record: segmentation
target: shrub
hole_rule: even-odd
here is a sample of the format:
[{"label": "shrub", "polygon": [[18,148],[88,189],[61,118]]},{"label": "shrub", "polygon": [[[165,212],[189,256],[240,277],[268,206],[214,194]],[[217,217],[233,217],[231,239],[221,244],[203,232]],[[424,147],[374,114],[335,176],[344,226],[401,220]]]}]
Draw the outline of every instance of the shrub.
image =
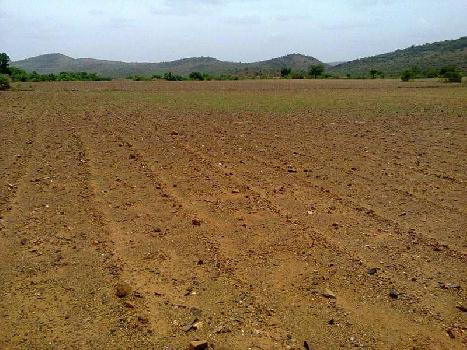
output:
[{"label": "shrub", "polygon": [[448,82],[458,82],[458,83],[462,82],[462,78],[463,76],[461,72],[457,71],[449,71],[451,72],[447,72],[442,76],[447,79]]},{"label": "shrub", "polygon": [[414,71],[409,69],[410,70],[404,70],[401,75],[401,79],[403,82],[407,82],[415,78],[416,75]]},{"label": "shrub", "polygon": [[10,89],[10,82],[8,78],[9,77],[3,76],[5,75],[0,75],[0,90],[5,90]]},{"label": "shrub", "polygon": [[294,79],[304,79],[305,77],[305,73],[304,73],[300,71],[295,71],[291,73],[291,78]]},{"label": "shrub", "polygon": [[280,72],[282,78],[284,78],[288,77],[291,73],[292,72],[291,68],[285,67],[283,67]]},{"label": "shrub", "polygon": [[163,78],[168,81],[181,81],[185,79],[182,76],[171,73],[173,72],[169,72],[164,74]]},{"label": "shrub", "polygon": [[10,79],[11,77],[12,81],[17,82],[19,81],[24,82],[28,81],[29,77],[29,74],[25,71],[21,69],[14,67],[10,67]]},{"label": "shrub", "polygon": [[314,78],[315,79],[323,74],[325,70],[325,67],[322,65],[311,65],[308,72],[309,76]]},{"label": "shrub", "polygon": [[446,82],[461,82],[462,80],[463,75],[461,70],[454,66],[449,66],[451,67],[445,67],[440,70],[440,75],[448,81]]},{"label": "shrub", "polygon": [[424,73],[424,75],[428,78],[435,78],[439,76],[439,70],[435,69],[437,68],[429,67]]},{"label": "shrub", "polygon": [[0,74],[8,74],[10,73],[9,64],[10,60],[9,56],[5,53],[0,53]]},{"label": "shrub", "polygon": [[[192,72],[191,74],[190,72],[189,78],[192,80],[196,80],[201,81],[205,80],[203,75],[199,72]],[[206,80],[210,80],[208,76],[207,77],[208,79]]]}]

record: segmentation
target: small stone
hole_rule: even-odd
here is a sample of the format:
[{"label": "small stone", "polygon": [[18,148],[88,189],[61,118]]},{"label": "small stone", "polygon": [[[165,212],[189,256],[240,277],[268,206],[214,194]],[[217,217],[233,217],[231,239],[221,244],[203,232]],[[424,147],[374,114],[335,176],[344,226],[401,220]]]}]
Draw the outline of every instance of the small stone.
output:
[{"label": "small stone", "polygon": [[191,312],[193,316],[198,317],[200,317],[202,314],[202,310],[195,307],[191,307],[193,308],[190,308],[190,312]]},{"label": "small stone", "polygon": [[371,268],[370,269],[369,268],[367,272],[369,275],[373,275],[377,273],[378,268]]},{"label": "small stone", "polygon": [[233,194],[237,194],[240,193],[240,190],[236,189],[233,189],[232,192]]},{"label": "small stone", "polygon": [[133,160],[137,158],[135,154],[131,154],[128,156],[130,157],[128,158]]},{"label": "small stone", "polygon": [[440,288],[445,289],[460,289],[460,285],[455,283],[446,283],[438,282]]},{"label": "small stone", "polygon": [[202,222],[201,221],[200,219],[194,218],[192,220],[192,224],[195,226],[200,226]]},{"label": "small stone", "polygon": [[134,304],[132,304],[132,303],[128,301],[124,301],[123,304],[125,307],[133,309],[134,308],[135,308]]},{"label": "small stone", "polygon": [[208,345],[207,341],[203,341],[195,340],[197,341],[193,341],[190,343],[189,350],[204,350],[208,349]]},{"label": "small stone", "polygon": [[461,311],[463,312],[467,312],[467,307],[466,307],[462,305],[457,305],[456,308]]},{"label": "small stone", "polygon": [[223,334],[232,332],[232,331],[229,327],[225,325],[221,325],[221,326],[216,327],[214,331],[217,334]]},{"label": "small stone", "polygon": [[307,341],[305,340],[303,345],[305,350],[311,350],[311,348]]},{"label": "small stone", "polygon": [[324,292],[322,294],[325,298],[332,299],[336,299],[336,296],[334,292],[327,288],[325,288]]},{"label": "small stone", "polygon": [[22,246],[23,245],[26,245],[27,241],[27,239],[26,238],[22,238],[20,242]]},{"label": "small stone", "polygon": [[176,131],[174,129],[171,133],[172,136],[175,136],[180,134]]},{"label": "small stone", "polygon": [[116,296],[120,298],[126,297],[131,291],[131,288],[129,284],[125,282],[119,282],[116,287]]},{"label": "small stone", "polygon": [[188,332],[193,329],[196,330],[197,328],[198,318],[194,318],[192,321],[182,327],[182,330],[186,332]]},{"label": "small stone", "polygon": [[335,320],[334,319],[330,319],[328,322],[329,325],[334,325],[335,324]]},{"label": "small stone", "polygon": [[391,291],[390,289],[389,296],[393,299],[397,299],[399,298],[399,294],[396,290],[392,289]]},{"label": "small stone", "polygon": [[448,328],[450,329],[446,329],[448,330],[446,331],[449,336],[451,339],[455,339],[456,338],[454,330],[452,328]]}]

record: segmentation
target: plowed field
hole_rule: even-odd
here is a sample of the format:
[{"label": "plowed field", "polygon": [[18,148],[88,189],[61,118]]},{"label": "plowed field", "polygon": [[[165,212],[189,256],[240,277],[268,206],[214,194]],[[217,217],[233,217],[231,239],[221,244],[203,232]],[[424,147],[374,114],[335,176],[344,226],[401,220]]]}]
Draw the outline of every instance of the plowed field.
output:
[{"label": "plowed field", "polygon": [[0,94],[0,349],[187,349],[192,340],[207,340],[210,349],[328,349],[360,347],[366,349],[461,349],[466,347],[467,228],[467,86],[426,81],[405,84],[395,81],[315,81],[161,82],[38,83]]}]

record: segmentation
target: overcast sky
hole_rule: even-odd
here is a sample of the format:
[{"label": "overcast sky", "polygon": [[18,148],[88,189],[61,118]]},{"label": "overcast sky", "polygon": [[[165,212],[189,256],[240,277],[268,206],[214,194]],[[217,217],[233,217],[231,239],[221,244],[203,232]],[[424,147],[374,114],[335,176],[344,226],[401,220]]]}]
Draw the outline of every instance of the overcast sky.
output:
[{"label": "overcast sky", "polygon": [[348,60],[390,51],[416,44],[457,38],[467,35],[467,0],[280,0],[73,0],[0,0],[0,52],[5,51],[15,60],[47,53],[59,52],[74,57],[91,57],[115,60],[157,62],[195,56],[211,56],[225,60],[248,62],[271,58],[291,53],[301,53],[313,56],[325,62]]}]

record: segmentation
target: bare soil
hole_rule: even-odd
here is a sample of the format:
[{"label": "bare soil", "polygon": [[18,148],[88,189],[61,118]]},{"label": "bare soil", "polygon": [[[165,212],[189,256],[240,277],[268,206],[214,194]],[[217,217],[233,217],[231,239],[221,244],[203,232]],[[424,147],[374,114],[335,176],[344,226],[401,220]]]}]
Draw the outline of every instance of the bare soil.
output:
[{"label": "bare soil", "polygon": [[19,85],[15,91],[0,92],[0,349],[187,349],[192,340],[207,340],[210,349],[466,349],[467,176],[467,86],[426,81],[406,84],[390,80],[360,81],[334,81],[147,82],[45,83]]}]

